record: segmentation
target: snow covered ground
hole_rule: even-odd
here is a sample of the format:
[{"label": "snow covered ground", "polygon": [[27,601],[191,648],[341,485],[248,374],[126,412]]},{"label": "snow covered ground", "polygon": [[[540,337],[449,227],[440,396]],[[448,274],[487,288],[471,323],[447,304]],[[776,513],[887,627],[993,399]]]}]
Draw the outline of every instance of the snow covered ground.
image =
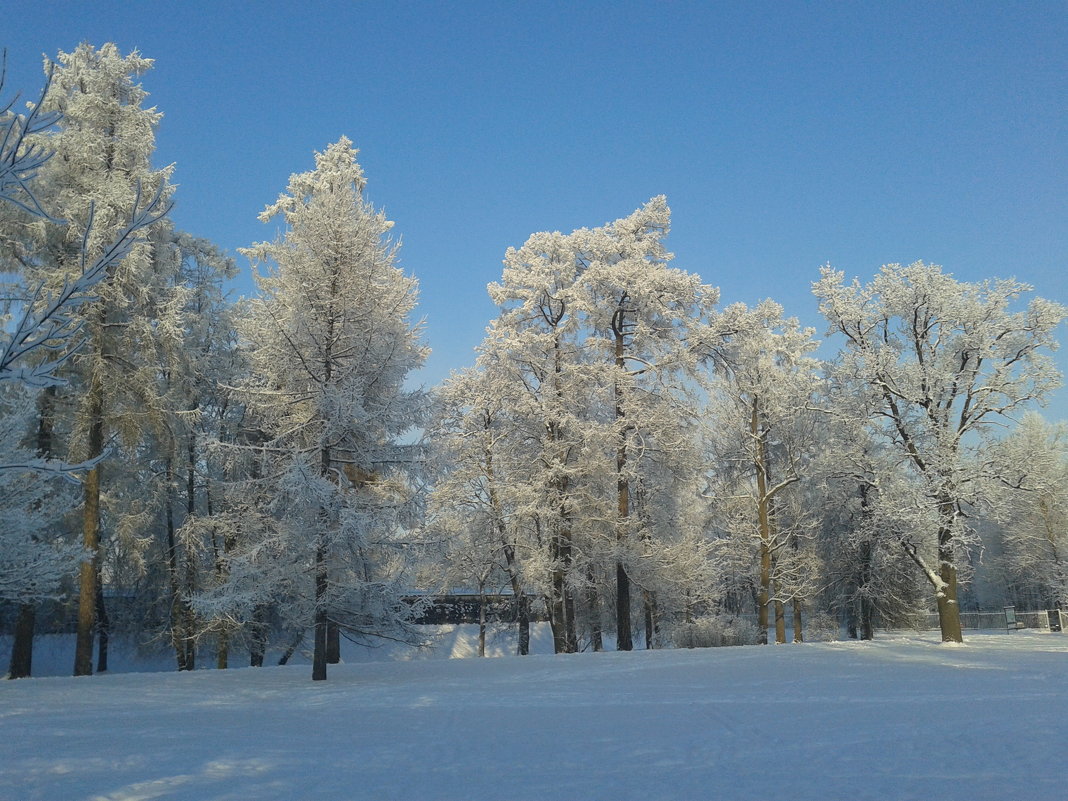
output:
[{"label": "snow covered ground", "polygon": [[[887,636],[872,643],[843,643],[489,659],[410,659],[403,661],[350,661],[331,668],[329,682],[312,684],[307,665],[185,673],[134,673],[0,682],[0,799],[15,801],[148,801],[152,799],[222,800],[477,799],[890,799],[1063,799],[1068,796],[1065,763],[1068,729],[1068,635],[1022,632],[1011,634],[971,634],[964,646],[941,646],[934,635]],[[457,642],[471,642],[456,636],[437,655],[450,656]]]}]

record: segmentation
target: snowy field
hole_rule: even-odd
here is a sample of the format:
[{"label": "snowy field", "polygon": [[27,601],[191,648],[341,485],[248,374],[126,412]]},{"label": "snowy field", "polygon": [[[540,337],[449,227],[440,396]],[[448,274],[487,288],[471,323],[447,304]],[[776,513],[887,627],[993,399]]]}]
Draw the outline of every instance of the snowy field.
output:
[{"label": "snowy field", "polygon": [[[186,673],[120,673],[84,678],[41,678],[0,682],[0,799],[7,801],[147,801],[154,799],[261,801],[347,801],[351,799],[747,799],[920,799],[1029,800],[1068,798],[1068,635],[1023,632],[1011,634],[972,634],[964,646],[941,646],[934,635],[887,636],[871,642],[487,659],[420,658],[401,661],[351,661],[331,667],[329,682],[312,684],[308,665]],[[440,657],[470,652],[470,638],[464,634],[437,650]]]}]

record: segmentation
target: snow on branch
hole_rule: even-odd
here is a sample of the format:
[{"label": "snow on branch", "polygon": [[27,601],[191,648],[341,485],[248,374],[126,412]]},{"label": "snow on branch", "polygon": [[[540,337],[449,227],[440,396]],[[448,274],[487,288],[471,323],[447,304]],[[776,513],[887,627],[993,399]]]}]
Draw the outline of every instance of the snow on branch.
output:
[{"label": "snow on branch", "polygon": [[[43,284],[38,284],[24,305],[20,316],[0,349],[0,381],[18,381],[30,387],[41,388],[66,383],[55,373],[76,350],[80,343],[75,341],[84,323],[73,312],[75,308],[97,299],[92,289],[110,276],[114,267],[126,257],[141,239],[139,232],[165,216],[170,210],[171,204],[162,198],[162,186],[148,203],[142,206],[141,189],[139,185],[128,223],[95,261],[87,265],[87,241],[93,220],[92,207],[81,250],[82,272],[76,279],[66,281],[61,289],[53,295],[44,294]],[[59,353],[55,358],[46,358],[36,364],[22,364],[34,352]]]},{"label": "snow on branch", "polygon": [[[45,211],[27,185],[36,175],[38,170],[54,155],[40,145],[27,142],[27,137],[45,131],[53,126],[60,118],[60,113],[41,113],[41,105],[52,81],[52,70],[50,69],[40,98],[37,103],[31,105],[29,113],[24,116],[14,112],[13,107],[19,98],[18,93],[0,108],[0,199],[6,200],[34,215],[59,223],[63,221],[55,219]],[[0,91],[2,91],[6,74],[6,49],[0,65]]]}]

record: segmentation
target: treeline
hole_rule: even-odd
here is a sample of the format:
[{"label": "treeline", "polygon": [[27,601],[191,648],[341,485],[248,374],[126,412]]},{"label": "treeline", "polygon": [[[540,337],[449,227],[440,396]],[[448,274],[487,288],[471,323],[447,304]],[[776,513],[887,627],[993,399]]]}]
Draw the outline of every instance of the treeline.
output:
[{"label": "treeline", "polygon": [[38,610],[67,602],[76,618],[75,674],[107,669],[107,637],[117,629],[169,640],[179,669],[194,669],[205,644],[223,669],[238,651],[256,666],[275,642],[292,654],[311,635],[315,680],[339,657],[340,637],[417,639],[410,593],[451,589],[513,598],[522,654],[534,612],[549,617],[557,652],[693,642],[697,630],[724,629],[754,615],[759,641],[801,639],[806,626],[838,627],[870,639],[876,626],[905,624],[937,606],[944,640],[961,640],[959,609],[971,587],[988,601],[1053,607],[1063,602],[1068,463],[1063,429],[1027,411],[1060,381],[1048,354],[1067,310],[1011,280],[961,283],[931,264],[887,265],[867,285],[826,267],[813,287],[839,355],[817,360],[815,335],[773,303],[720,305],[717,290],[671,264],[665,245],[671,214],[662,196],[602,228],[537,234],[506,254],[502,279],[488,288],[499,309],[475,362],[430,393],[408,388],[428,351],[414,318],[418,282],[397,268],[390,221],[363,198],[365,178],[347,137],[327,147],[260,216],[282,222],[282,237],[241,250],[258,268],[258,295],[234,302],[224,289],[237,267],[219,248],[172,225],[170,168],[153,169],[154,136],[160,118],[139,82],[151,60],[85,44],[58,56],[40,101],[21,114],[10,104],[0,118],[0,251],[6,278],[6,342],[0,358],[0,600],[13,622],[12,677],[30,675]]}]

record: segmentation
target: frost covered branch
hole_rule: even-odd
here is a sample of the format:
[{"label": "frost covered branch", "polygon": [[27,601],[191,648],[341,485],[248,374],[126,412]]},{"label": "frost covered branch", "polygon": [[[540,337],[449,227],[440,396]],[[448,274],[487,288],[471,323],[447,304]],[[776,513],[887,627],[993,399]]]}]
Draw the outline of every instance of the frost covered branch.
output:
[{"label": "frost covered branch", "polygon": [[[105,250],[92,264],[87,266],[86,244],[92,225],[92,211],[81,248],[82,273],[74,279],[67,281],[55,295],[45,295],[43,284],[39,283],[26,302],[15,326],[0,349],[0,381],[18,381],[28,386],[42,388],[66,383],[55,374],[77,349],[76,338],[84,323],[72,312],[78,307],[96,299],[93,289],[110,275],[114,267],[125,258],[141,239],[139,232],[165,216],[170,211],[170,203],[162,200],[162,187],[150,201],[142,207],[139,187],[129,221]],[[22,364],[33,352],[63,352],[56,357],[27,365]]]}]

